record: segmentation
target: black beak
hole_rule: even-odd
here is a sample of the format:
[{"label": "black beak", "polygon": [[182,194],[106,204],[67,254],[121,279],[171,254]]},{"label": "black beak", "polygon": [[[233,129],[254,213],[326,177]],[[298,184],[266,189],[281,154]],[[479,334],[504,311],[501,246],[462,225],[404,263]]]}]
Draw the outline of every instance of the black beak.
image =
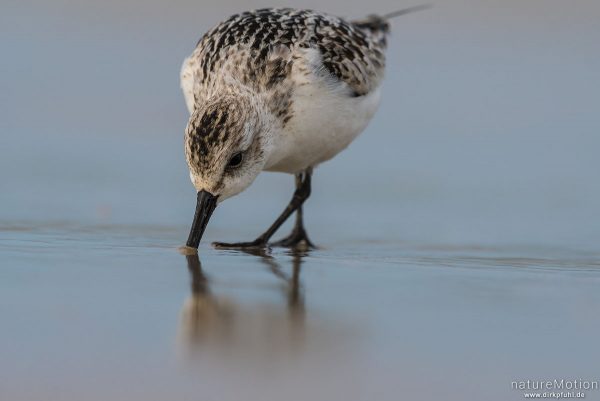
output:
[{"label": "black beak", "polygon": [[197,202],[195,214],[190,233],[186,245],[193,248],[198,248],[201,239],[210,218],[217,204],[218,197],[206,191],[203,190],[197,193]]}]

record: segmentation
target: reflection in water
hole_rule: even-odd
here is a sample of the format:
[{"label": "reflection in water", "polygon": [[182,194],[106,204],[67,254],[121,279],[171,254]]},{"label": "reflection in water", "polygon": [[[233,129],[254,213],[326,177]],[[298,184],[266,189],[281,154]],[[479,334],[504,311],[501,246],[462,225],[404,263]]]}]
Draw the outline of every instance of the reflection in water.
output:
[{"label": "reflection in water", "polygon": [[252,254],[260,257],[262,262],[267,265],[273,274],[287,284],[284,289],[288,303],[288,310],[290,319],[292,324],[301,324],[304,320],[304,300],[302,288],[300,282],[300,275],[302,258],[305,254],[299,251],[292,251],[292,273],[290,277],[285,273],[278,262],[272,256],[268,255],[263,251]]},{"label": "reflection in water", "polygon": [[280,305],[262,301],[243,302],[227,295],[214,291],[209,280],[202,269],[202,265],[197,253],[186,255],[187,266],[191,277],[191,295],[184,304],[181,316],[179,341],[181,346],[190,351],[197,350],[207,351],[218,350],[230,352],[238,351],[245,353],[250,349],[260,352],[264,350],[270,353],[274,351],[292,350],[302,345],[304,339],[305,307],[303,290],[300,280],[300,273],[303,253],[293,253],[291,274],[288,274],[282,266],[274,257],[263,252],[252,252],[283,285],[282,292],[287,305],[284,309]]},{"label": "reflection in water", "polygon": [[[308,310],[303,284],[309,279],[308,275],[301,280],[301,264],[309,262],[299,253],[293,253],[288,257],[279,255],[273,256],[266,254],[237,255],[229,260],[245,262],[243,268],[232,266],[234,274],[229,277],[227,269],[211,270],[208,276],[195,252],[186,256],[187,266],[190,272],[192,294],[184,303],[179,324],[177,349],[179,360],[186,367],[180,371],[202,392],[202,399],[229,400],[282,400],[297,401],[311,399],[343,400],[354,399],[364,380],[363,357],[364,339],[368,337],[368,322],[360,315],[348,320],[322,307]],[[317,295],[318,286],[311,286],[311,294]]]},{"label": "reflection in water", "polygon": [[182,316],[182,333],[188,342],[193,343],[200,343],[207,340],[212,339],[216,340],[225,339],[230,336],[232,323],[231,322],[234,315],[235,305],[227,299],[215,297],[210,290],[207,277],[204,274],[199,258],[197,254],[186,255],[188,268],[191,276],[191,289],[192,295],[184,304]]}]

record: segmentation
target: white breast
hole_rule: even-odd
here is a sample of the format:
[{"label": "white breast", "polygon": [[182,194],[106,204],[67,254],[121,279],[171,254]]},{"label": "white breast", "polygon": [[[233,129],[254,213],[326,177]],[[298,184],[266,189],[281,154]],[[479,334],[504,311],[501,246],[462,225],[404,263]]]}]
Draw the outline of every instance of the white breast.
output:
[{"label": "white breast", "polygon": [[365,96],[355,97],[348,96],[348,91],[344,88],[333,88],[325,81],[319,80],[299,87],[295,92],[293,99],[293,117],[274,141],[274,148],[264,170],[292,173],[296,173],[319,164],[332,158],[344,149],[364,130],[376,111],[380,101],[380,87]]}]

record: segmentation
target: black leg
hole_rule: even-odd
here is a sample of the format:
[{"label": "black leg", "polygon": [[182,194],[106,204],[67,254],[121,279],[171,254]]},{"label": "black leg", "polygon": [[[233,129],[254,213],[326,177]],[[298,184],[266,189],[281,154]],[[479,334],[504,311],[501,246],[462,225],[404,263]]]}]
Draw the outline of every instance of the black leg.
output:
[{"label": "black leg", "polygon": [[[315,248],[314,244],[309,239],[303,224],[303,214],[302,205],[297,208],[295,225],[291,233],[286,237],[271,244],[272,246],[292,248]],[[296,188],[302,185],[302,179],[301,174],[296,174]]]},{"label": "black leg", "polygon": [[312,168],[309,168],[303,172],[297,175],[296,182],[297,182],[296,189],[290,202],[286,208],[271,226],[261,235],[255,240],[250,242],[230,243],[214,242],[213,245],[216,248],[220,248],[224,249],[229,248],[237,249],[244,248],[263,248],[267,246],[269,240],[272,236],[281,226],[293,212],[298,210],[310,195],[311,191],[311,180]]}]

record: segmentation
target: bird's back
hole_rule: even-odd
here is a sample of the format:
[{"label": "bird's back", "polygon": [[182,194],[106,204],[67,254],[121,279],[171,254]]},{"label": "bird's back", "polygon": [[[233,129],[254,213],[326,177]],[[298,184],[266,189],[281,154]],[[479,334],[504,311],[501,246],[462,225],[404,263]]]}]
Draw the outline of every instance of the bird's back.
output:
[{"label": "bird's back", "polygon": [[387,21],[375,16],[362,21],[348,22],[334,16],[307,10],[279,9],[262,9],[235,15],[216,26],[202,37],[192,55],[184,62],[181,77],[187,105],[191,113],[199,105],[208,103],[228,94],[235,96],[242,91],[248,91],[262,102],[278,122],[280,134],[273,138],[273,148],[264,170],[295,173],[330,159],[350,144],[364,129],[374,114],[379,104],[379,87],[384,74],[386,38],[389,28]]},{"label": "bird's back", "polygon": [[[182,86],[190,111],[196,101],[208,98],[220,88],[219,81],[226,77],[231,77],[259,92],[272,90],[291,76],[293,67],[298,72],[320,76],[333,85],[337,84],[346,88],[349,96],[363,96],[377,88],[382,78],[385,61],[386,36],[389,29],[387,21],[373,16],[363,21],[349,22],[333,16],[308,10],[280,9],[263,9],[234,15],[216,26],[202,37],[192,55],[185,60],[181,73]],[[296,84],[302,84],[302,78],[298,75]]]}]

